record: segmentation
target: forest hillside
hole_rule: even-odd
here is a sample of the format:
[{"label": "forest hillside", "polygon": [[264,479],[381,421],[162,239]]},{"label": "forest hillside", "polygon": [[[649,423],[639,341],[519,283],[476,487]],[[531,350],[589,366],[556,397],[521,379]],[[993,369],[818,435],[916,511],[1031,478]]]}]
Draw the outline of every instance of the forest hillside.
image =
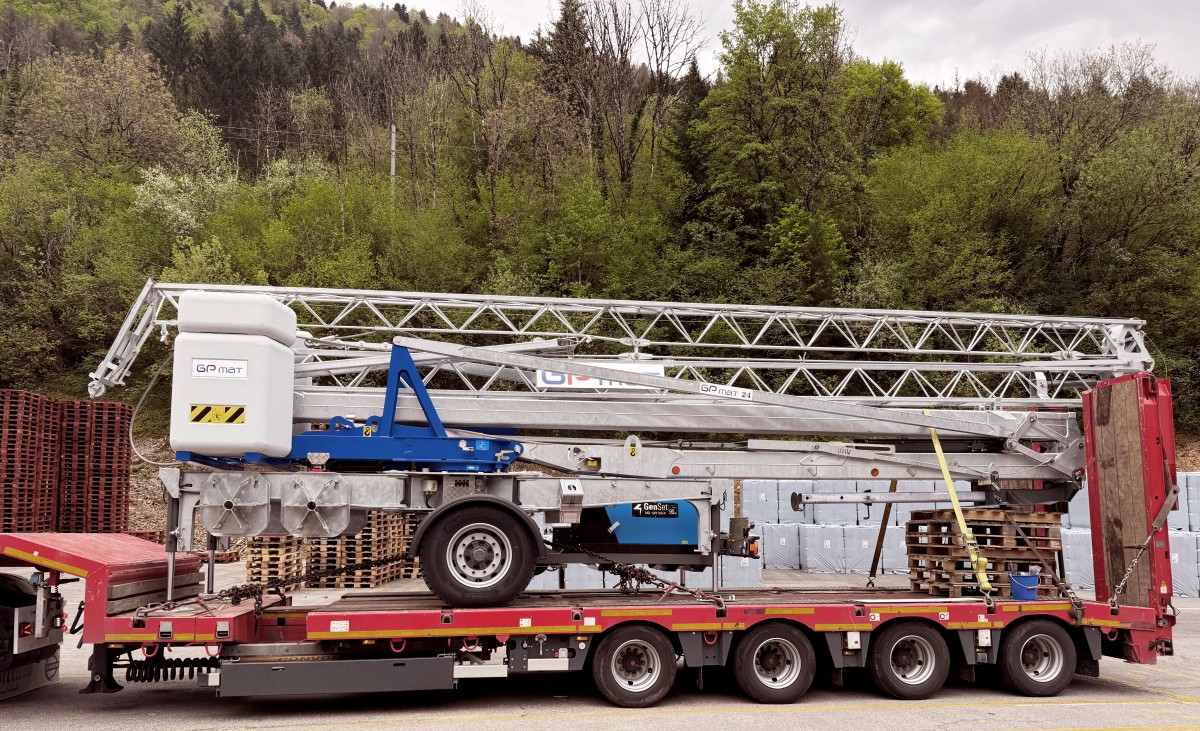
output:
[{"label": "forest hillside", "polygon": [[[718,73],[704,77],[696,65],[700,27],[682,0],[562,0],[553,23],[526,39],[500,34],[479,7],[455,18],[404,6],[346,6],[314,0],[9,0],[0,11],[0,386],[81,391],[147,276],[173,281],[1008,312],[1145,318],[1159,373],[1175,379],[1180,428],[1200,429],[1200,96],[1197,85],[1157,63],[1149,46],[1034,50],[1024,67],[939,90],[912,83],[899,63],[856,55],[837,6],[804,6],[788,0],[736,0],[734,24],[721,32]],[[398,148],[394,178],[389,154],[393,124]]]}]

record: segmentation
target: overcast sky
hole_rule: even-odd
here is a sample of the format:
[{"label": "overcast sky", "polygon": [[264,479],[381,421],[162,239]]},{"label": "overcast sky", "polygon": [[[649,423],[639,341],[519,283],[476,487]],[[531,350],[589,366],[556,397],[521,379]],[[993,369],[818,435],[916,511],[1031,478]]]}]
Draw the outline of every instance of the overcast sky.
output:
[{"label": "overcast sky", "polygon": [[[1028,50],[1095,50],[1126,41],[1140,41],[1155,44],[1157,59],[1183,76],[1200,77],[1200,42],[1195,38],[1200,27],[1200,0],[924,0],[840,0],[856,53],[876,61],[886,57],[901,62],[911,80],[952,87],[956,75],[962,79],[1022,68]],[[503,32],[528,39],[539,26],[547,27],[558,5],[557,0],[482,0]],[[718,32],[732,25],[732,0],[683,0],[704,18],[706,42],[699,59],[706,74],[717,70]],[[408,0],[407,6],[424,9],[433,18],[440,12],[462,16],[462,0]],[[349,0],[375,5],[379,0]]]}]

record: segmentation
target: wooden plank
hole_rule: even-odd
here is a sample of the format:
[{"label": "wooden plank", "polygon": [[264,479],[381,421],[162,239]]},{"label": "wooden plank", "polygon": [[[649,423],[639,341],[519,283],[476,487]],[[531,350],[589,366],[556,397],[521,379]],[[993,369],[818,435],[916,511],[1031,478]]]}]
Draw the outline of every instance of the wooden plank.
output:
[{"label": "wooden plank", "polygon": [[[167,584],[166,577],[151,579],[112,585],[108,586],[107,599],[118,599],[165,589]],[[174,584],[177,587],[200,583],[205,577],[203,573],[198,572],[194,573],[176,575]]]},{"label": "wooden plank", "polygon": [[[166,601],[166,591],[162,590],[131,596],[125,598],[108,601],[106,605],[106,613],[110,616],[122,613],[143,607],[153,603],[161,603]],[[173,600],[185,599],[197,596],[202,592],[199,584],[185,587],[177,587],[173,593]]]},{"label": "wooden plank", "polygon": [[[1098,529],[1103,537],[1106,581],[1110,590],[1115,588],[1125,573],[1137,547],[1145,538],[1148,531],[1145,501],[1144,467],[1142,449],[1138,382],[1129,379],[1095,391],[1095,446],[1098,475],[1101,524]],[[1135,606],[1149,606],[1150,566],[1145,562],[1140,562],[1127,584],[1120,603]]]}]

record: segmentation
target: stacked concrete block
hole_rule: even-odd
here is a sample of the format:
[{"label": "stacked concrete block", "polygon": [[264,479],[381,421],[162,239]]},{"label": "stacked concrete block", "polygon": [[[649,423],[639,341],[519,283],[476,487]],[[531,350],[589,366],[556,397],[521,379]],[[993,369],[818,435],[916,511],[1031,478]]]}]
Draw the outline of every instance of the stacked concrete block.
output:
[{"label": "stacked concrete block", "polygon": [[761,532],[760,545],[761,558],[764,569],[800,569],[799,525],[793,524],[766,524],[758,527]]},{"label": "stacked concrete block", "polygon": [[1189,499],[1191,491],[1190,480],[1178,479],[1178,485],[1180,492],[1178,497],[1177,508],[1168,514],[1168,528],[1173,531],[1186,531],[1194,529],[1192,525],[1192,519],[1189,513]]},{"label": "stacked concrete block", "polygon": [[880,573],[905,575],[909,573],[907,557],[907,548],[905,542],[905,529],[898,526],[889,526],[884,538],[884,549],[881,559]]},{"label": "stacked concrete block", "polygon": [[1068,513],[1064,515],[1063,522],[1064,527],[1075,529],[1087,529],[1091,527],[1090,496],[1085,483],[1084,488],[1077,492],[1068,503]]},{"label": "stacked concrete block", "polygon": [[843,548],[844,572],[865,574],[869,572],[873,560],[875,548],[878,538],[878,526],[844,526],[843,531]]},{"label": "stacked concrete block", "polygon": [[800,544],[800,559],[802,568],[806,571],[817,573],[843,573],[846,565],[844,538],[845,527],[840,525],[813,525],[798,525]]},{"label": "stacked concrete block", "polygon": [[1077,589],[1093,589],[1095,584],[1091,534],[1090,530],[1077,528],[1064,528],[1061,532],[1062,548],[1068,584]]},{"label": "stacked concrete block", "polygon": [[1180,531],[1170,533],[1170,558],[1172,573],[1173,592],[1175,596],[1186,597],[1195,597],[1200,596],[1200,565],[1198,565],[1198,551],[1200,551],[1200,534],[1189,532]]},{"label": "stacked concrete block", "polygon": [[[721,556],[721,589],[737,589],[756,588],[762,585],[763,560],[745,557]],[[700,572],[686,572],[686,587],[708,590],[712,588],[712,578],[711,567]],[[670,581],[678,581],[679,572],[653,572]]]},{"label": "stacked concrete block", "polygon": [[791,503],[791,497],[793,493],[806,494],[814,492],[815,481],[809,480],[780,480],[779,485],[779,522],[785,524],[810,524],[815,522],[813,518],[816,505],[801,503],[799,511],[793,510]]},{"label": "stacked concrete block", "polygon": [[[743,484],[743,515],[756,524],[775,524],[780,522],[779,482],[774,480],[745,480]],[[732,495],[728,502],[732,503]]]},{"label": "stacked concrete block", "polygon": [[1189,488],[1187,498],[1190,526],[1190,530],[1195,531],[1200,531],[1200,473],[1192,473],[1179,476],[1179,482],[1187,484]]}]

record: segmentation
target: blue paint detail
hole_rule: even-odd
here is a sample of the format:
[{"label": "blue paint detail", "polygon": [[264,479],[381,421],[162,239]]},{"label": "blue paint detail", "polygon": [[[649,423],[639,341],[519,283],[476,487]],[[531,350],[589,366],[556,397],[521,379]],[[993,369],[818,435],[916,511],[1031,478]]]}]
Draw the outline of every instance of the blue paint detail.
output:
[{"label": "blue paint detail", "polygon": [[698,545],[698,509],[689,501],[659,501],[678,505],[678,518],[668,518],[638,517],[633,514],[634,503],[628,503],[606,506],[605,510],[610,523],[618,524],[613,533],[619,544],[666,545]]},{"label": "blue paint detail", "polygon": [[[233,467],[253,462],[284,466],[300,467],[311,453],[327,453],[331,462],[356,462],[385,463],[395,468],[426,469],[441,471],[492,472],[503,470],[520,456],[523,450],[521,443],[507,439],[462,439],[448,436],[409,351],[393,345],[389,364],[387,388],[382,416],[370,416],[363,425],[339,416],[331,418],[327,430],[306,432],[293,436],[291,450],[285,459],[271,458],[251,452],[239,458],[212,457],[186,452],[177,453],[177,459],[219,467]],[[394,419],[400,388],[408,388],[420,403],[427,426],[398,425]]]},{"label": "blue paint detail", "polygon": [[387,462],[391,464],[448,471],[491,472],[502,470],[520,455],[522,448],[518,442],[504,439],[461,439],[448,436],[409,351],[393,345],[382,415],[395,415],[399,389],[408,387],[420,405],[427,422],[426,426],[410,426],[397,424],[392,417],[372,416],[365,421],[365,428],[341,417],[331,419],[328,430],[306,432],[293,437],[289,459],[304,460],[311,453],[329,453],[331,461]]}]

